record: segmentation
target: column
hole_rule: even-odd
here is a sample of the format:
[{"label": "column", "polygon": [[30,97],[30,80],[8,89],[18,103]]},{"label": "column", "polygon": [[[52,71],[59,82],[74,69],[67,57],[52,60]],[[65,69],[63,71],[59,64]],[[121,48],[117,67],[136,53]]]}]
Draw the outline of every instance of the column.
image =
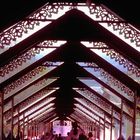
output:
[{"label": "column", "polygon": [[133,140],[135,140],[136,126],[136,119],[137,105],[137,90],[134,94],[134,108],[133,121],[133,137],[134,135]]},{"label": "column", "polygon": [[3,99],[4,97],[3,92],[0,91],[0,140],[3,140]]},{"label": "column", "polygon": [[113,108],[112,106],[111,113],[111,120],[110,133],[110,140],[112,140],[112,134],[113,122]]},{"label": "column", "polygon": [[122,129],[123,117],[123,100],[121,100],[121,107],[120,120],[120,130],[119,128],[120,132],[119,130],[119,136],[122,136]]},{"label": "column", "polygon": [[103,136],[103,140],[105,140],[105,135],[106,123],[106,117],[104,113],[104,129]]},{"label": "column", "polygon": [[14,98],[12,96],[12,105],[11,112],[12,116],[11,117],[11,140],[13,140],[13,127],[14,129],[13,124],[14,112]]}]

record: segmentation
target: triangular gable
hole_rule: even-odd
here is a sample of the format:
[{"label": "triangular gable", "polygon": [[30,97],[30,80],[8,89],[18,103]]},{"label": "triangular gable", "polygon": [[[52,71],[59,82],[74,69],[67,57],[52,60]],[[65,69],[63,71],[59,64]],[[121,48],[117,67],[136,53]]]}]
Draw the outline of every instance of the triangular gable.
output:
[{"label": "triangular gable", "polygon": [[[25,34],[31,30],[32,30],[36,27],[33,26],[37,26],[44,21],[49,21],[49,19],[56,19],[60,16],[54,16],[52,15],[57,15],[61,10],[62,14],[62,15],[66,13],[65,12],[70,10],[71,9],[76,8],[84,12],[89,16],[91,15],[92,18],[100,24],[102,25],[102,22],[113,27],[115,29],[113,30],[118,30],[118,32],[120,32],[120,37],[122,33],[126,38],[132,39],[130,40],[136,42],[135,46],[139,46],[139,31],[129,24],[125,24],[123,20],[115,14],[108,9],[102,5],[91,4],[89,7],[85,4],[81,4],[79,3],[78,5],[74,6],[71,4],[64,4],[58,3],[54,3],[51,5],[47,4],[32,14],[27,17],[26,16],[26,20],[18,23],[13,26],[5,31],[1,34],[1,48],[5,47],[6,51],[8,48],[6,47],[15,46],[13,45],[17,43],[12,44],[11,45],[12,41],[18,41],[16,40],[24,35],[22,34]],[[24,22],[26,26],[27,24],[27,29],[25,25],[22,29],[22,26]],[[131,31],[133,36],[129,36],[131,33]],[[12,32],[16,34],[11,34]],[[10,30],[10,34],[8,33]],[[118,37],[119,35],[118,33],[118,35],[116,34]],[[45,24],[43,27],[46,26]],[[25,27],[25,31],[24,29]]]},{"label": "triangular gable", "polygon": [[[24,20],[11,27],[5,31],[0,35],[1,44],[1,54],[0,58],[4,58],[6,53],[8,56],[8,61],[12,55],[18,55],[19,52],[24,50],[25,48],[28,49],[31,47],[37,48],[40,43],[46,39],[64,39],[68,41],[75,40],[82,41],[95,41],[93,40],[99,41],[108,42],[111,36],[113,41],[109,42],[112,46],[119,45],[112,42],[115,41],[119,41],[120,44],[128,43],[125,46],[129,51],[132,50],[137,57],[133,57],[131,52],[129,55],[129,60],[134,59],[131,61],[139,67],[139,63],[137,62],[139,54],[139,31],[129,24],[126,24],[125,21],[120,18],[114,14],[109,10],[102,5],[91,4],[88,8],[86,4],[71,5],[58,3],[54,3],[50,6],[47,4]],[[137,91],[139,87],[139,83],[135,83],[135,79],[127,77],[121,72],[104,61],[99,57],[94,54],[88,53],[87,59],[93,57],[93,58],[89,60],[95,63],[106,70],[121,81],[123,81],[118,75],[120,74],[123,78],[128,79],[124,83],[131,89]],[[56,50],[49,56],[44,58],[43,63],[47,57],[49,61],[54,61],[55,56],[60,51],[58,58],[62,56],[67,57],[63,53],[71,51],[75,51],[75,47],[74,49],[67,48],[61,51],[61,47],[60,49]],[[54,17],[54,20],[52,15],[57,15],[58,11],[63,11],[64,16],[60,17]],[[107,29],[113,28],[114,35],[102,27],[109,28]],[[123,42],[114,36],[119,36],[120,34],[120,38],[125,37],[124,42]],[[77,54],[74,52],[74,57],[78,56],[78,54],[82,49],[76,48],[79,49],[79,52],[77,51]],[[29,33],[26,37],[27,32],[32,31],[37,27],[37,31]],[[68,43],[68,47],[75,45],[77,43],[70,44]],[[129,44],[127,40],[131,41],[133,43],[131,45]],[[123,49],[119,48],[118,50],[124,53]],[[73,35],[72,38],[69,38],[69,35]],[[79,108],[76,108],[76,112],[77,110],[80,112]],[[41,23],[43,25],[38,28],[38,27]],[[73,29],[71,25],[75,25]],[[81,53],[81,57],[85,53]],[[11,83],[6,81],[4,85],[7,83]],[[3,61],[2,66],[5,65]],[[87,9],[89,10],[87,14]],[[80,24],[82,26],[77,26]],[[52,8],[52,11],[49,9]],[[72,55],[72,52],[69,54]],[[108,69],[111,68],[111,71]],[[116,50],[118,49],[114,47]],[[105,99],[102,100],[106,101]],[[47,21],[47,23],[44,22]],[[117,76],[114,75],[117,74]],[[58,36],[61,35],[63,36]],[[16,74],[19,72],[15,73]],[[63,109],[62,114],[63,114]],[[90,113],[89,116],[90,118]]]}]

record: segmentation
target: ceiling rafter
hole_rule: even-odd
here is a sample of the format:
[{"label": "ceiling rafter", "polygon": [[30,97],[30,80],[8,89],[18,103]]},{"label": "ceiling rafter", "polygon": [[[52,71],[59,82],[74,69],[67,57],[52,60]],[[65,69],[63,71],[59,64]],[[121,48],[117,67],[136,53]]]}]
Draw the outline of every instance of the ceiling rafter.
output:
[{"label": "ceiling rafter", "polygon": [[[96,91],[93,90],[86,85],[82,83],[80,84],[83,85],[83,89],[84,88],[92,93],[107,103],[114,108],[117,112],[121,112],[121,109],[117,106],[115,105],[104,97],[96,92]],[[131,116],[129,116],[131,115],[125,112],[123,112],[125,115],[131,118],[133,117]],[[79,94],[79,93],[78,92],[78,94]]]},{"label": "ceiling rafter", "polygon": [[[81,114],[82,114],[87,117],[91,119],[92,120],[93,120],[98,123],[100,123],[100,125],[105,125],[103,124],[92,116],[91,116],[88,114],[82,111],[84,110],[77,108],[75,110],[79,112]],[[106,126],[107,128],[109,127],[107,126]]]},{"label": "ceiling rafter", "polygon": [[[28,119],[23,123],[27,123],[34,122],[37,124],[41,123],[37,121],[39,120],[36,119],[38,116],[39,115],[35,116],[34,117],[30,119],[26,118]],[[54,109],[54,107],[53,109],[52,107],[48,109],[48,113],[51,113],[52,111],[53,115],[50,115],[48,118],[48,119],[50,122],[52,118],[53,120],[55,116],[56,118],[56,114],[53,113]],[[25,124],[21,123],[20,126],[23,126]],[[46,112],[47,112],[47,111],[46,110]],[[46,120],[46,122],[47,122],[47,121]]]},{"label": "ceiling rafter", "polygon": [[[132,55],[132,57],[134,56],[136,55]],[[101,6],[101,5],[100,4],[100,6]],[[105,7],[104,8],[105,10]],[[106,8],[106,10],[107,10],[107,9]],[[110,35],[110,34],[109,33],[109,35]],[[129,48],[129,47],[128,46],[128,48]],[[130,50],[130,52],[131,52],[131,51]],[[137,61],[136,60],[136,62],[137,62]]]},{"label": "ceiling rafter", "polygon": [[57,118],[55,119],[60,119],[55,115],[57,114],[52,114],[54,115],[50,116],[44,120],[43,121],[44,123],[49,122],[50,122],[54,119]]},{"label": "ceiling rafter", "polygon": [[[96,54],[97,53],[92,52],[92,54],[89,50],[89,53],[86,54],[89,55],[92,62],[96,63],[97,65],[105,70],[109,73],[114,77],[120,81],[125,85],[132,89],[134,91],[138,89],[139,89],[139,84],[137,83],[129,77],[127,76],[119,70],[118,70],[110,64],[109,63],[105,61]],[[88,52],[87,50],[86,52]],[[118,76],[119,74],[119,78]]]},{"label": "ceiling rafter", "polygon": [[[83,40],[94,41],[102,41],[109,45],[109,46],[117,51],[139,67],[139,60],[140,54],[134,49],[129,45],[124,42],[99,25],[100,22],[106,22],[106,20],[100,21],[94,21],[87,17],[87,15],[73,7],[72,3],[72,9],[62,16],[56,20],[52,21],[52,23],[32,35],[19,43],[0,55],[0,63],[7,55],[7,61],[2,62],[1,65],[5,66],[5,63],[10,62],[11,58],[13,59],[13,56],[20,56],[22,52],[24,52],[33,47],[38,47],[37,44],[47,39],[53,39],[58,40],[65,39],[69,41],[55,51],[39,60],[13,76],[2,83],[1,84],[2,88],[9,84],[18,79],[25,74],[41,64],[41,67],[46,60],[51,62],[63,60],[65,65],[68,61],[75,61],[76,61],[76,56],[78,53],[85,54],[82,52],[85,52],[86,59],[78,56],[77,61],[82,60],[86,60],[84,62],[92,62],[96,63],[99,67],[104,69],[106,71],[112,76],[133,91],[138,93],[139,97],[139,91],[140,87],[138,83],[110,64],[103,59],[92,52],[85,48],[86,47],[79,42]],[[78,83],[77,74],[78,71],[83,72],[82,67],[78,67],[74,64],[77,62],[70,63],[67,65],[72,70],[65,71],[69,69],[61,69],[63,65],[58,67],[50,72],[50,73],[40,77],[37,81],[31,82],[28,86],[24,87],[19,91],[15,93],[11,96],[4,100],[5,103],[17,95],[21,95],[19,94],[27,88],[32,86],[35,82],[39,81],[44,78],[55,78],[56,75],[60,73],[58,71],[64,70],[59,76],[61,77],[54,82],[48,85],[54,86],[55,85],[59,85],[60,87],[59,93],[61,93],[61,97],[66,92],[72,92],[73,87],[77,87],[73,84]],[[133,106],[133,102],[130,101],[122,95],[120,94],[111,87],[100,80],[96,77],[92,75],[88,72],[84,72],[85,75],[82,77],[92,78],[111,91],[131,106]],[[99,97],[104,101],[114,108],[117,112],[121,112],[121,109],[109,101],[108,100],[91,89],[85,84],[79,81],[79,87],[83,87]],[[74,33],[71,29],[71,24],[76,23],[74,28],[78,30]],[[85,27],[85,25],[87,30],[83,29],[81,34],[77,33],[80,31],[80,27]],[[126,112],[122,112],[128,117],[133,118]],[[57,97],[55,104],[57,109],[57,101],[61,98]],[[71,55],[75,56],[70,60],[71,57],[67,55]],[[77,22],[72,22],[73,17]],[[69,79],[69,82],[65,83],[67,78]],[[104,6],[99,4],[102,8],[106,8]],[[60,57],[64,52],[65,56]],[[78,21],[84,21],[78,26],[80,22]],[[137,45],[139,40],[135,40]],[[72,46],[76,46],[76,49],[72,48]],[[62,26],[66,28],[57,28]],[[70,38],[69,33],[73,35]],[[78,69],[75,73],[74,70],[78,68]],[[24,100],[19,103],[20,104],[24,102]],[[94,10],[93,7],[89,10]],[[112,27],[115,27],[114,24],[112,24]],[[88,36],[85,36],[88,31]],[[65,49],[66,46],[70,49]],[[69,98],[70,93],[67,93]],[[72,94],[72,98],[74,97],[73,92]],[[76,54],[72,52],[77,51]],[[69,53],[65,53],[68,51],[70,51]],[[58,114],[56,115],[61,115],[56,111]],[[105,32],[106,36],[103,35]],[[52,2],[48,4],[53,4]],[[34,93],[32,91],[31,95]],[[99,5],[95,5],[95,7],[97,6]],[[125,24],[123,24],[123,28],[124,26]],[[66,55],[69,57],[65,57]],[[56,71],[59,73],[55,73]],[[69,84],[69,86],[65,85]],[[61,4],[64,5],[65,3]],[[67,20],[65,20],[68,19],[68,23]],[[63,96],[66,97],[66,95]],[[31,18],[33,17],[28,17]]]},{"label": "ceiling rafter", "polygon": [[81,124],[81,123],[78,118],[77,120],[75,116],[74,118],[71,114],[69,117],[69,121],[71,118],[71,121],[76,122],[79,124]]},{"label": "ceiling rafter", "polygon": [[88,76],[89,75],[90,78],[96,81],[102,85],[102,86],[106,88],[119,97],[123,100],[127,102],[129,103],[127,104],[133,105],[133,103],[122,95],[110,86],[104,82],[100,79],[96,77],[87,71],[85,69],[85,74],[86,72]]},{"label": "ceiling rafter", "polygon": [[[98,91],[97,92],[95,87],[93,88],[94,87],[89,87],[91,86],[85,83],[83,82],[85,81],[80,81],[82,82],[92,90],[96,92],[105,98],[110,101],[115,105],[119,107],[120,107],[121,102],[123,102],[123,104],[127,109],[125,111],[126,113],[128,108],[128,111],[129,109],[128,114],[131,114],[132,116],[133,112],[133,107],[132,106],[134,106],[134,102],[133,104],[131,107],[130,104],[129,105],[126,101],[122,101],[124,100],[118,98],[118,97],[113,95],[113,93],[110,93],[108,89],[108,92],[107,89],[102,89],[102,88],[100,89],[104,92],[102,93],[100,90]],[[113,99],[116,98],[116,100]]]},{"label": "ceiling rafter", "polygon": [[[90,107],[86,106],[84,104],[78,103],[75,104],[76,107],[80,109],[79,107],[83,107],[86,111],[90,112],[92,114],[92,117],[95,115],[96,117],[99,118],[100,121],[102,119],[104,121],[104,118],[99,115],[93,110]],[[108,124],[111,124],[109,121],[106,120],[106,121]],[[89,116],[90,116],[90,113]],[[78,107],[78,106],[80,106]],[[82,110],[82,108],[81,109]]]},{"label": "ceiling rafter", "polygon": [[[82,108],[78,107],[77,106],[77,110],[78,110],[85,114],[86,115],[87,115],[95,120],[96,123],[101,123],[99,124],[104,125],[106,122],[106,128],[109,128],[109,125],[111,125],[109,121],[108,120],[104,120],[104,119],[99,117],[98,115],[96,116],[100,118],[99,119],[98,121],[92,114],[92,116],[88,113],[91,113],[87,111],[89,110],[85,110],[88,112],[85,112]],[[93,113],[93,112],[92,111],[92,113]]]},{"label": "ceiling rafter", "polygon": [[[47,81],[48,80],[52,80],[50,82],[48,81],[49,82],[45,85],[47,86],[56,80],[58,79],[52,78],[46,78],[47,74],[46,75],[33,82],[26,86],[21,89],[10,96],[5,99],[4,102],[4,103],[8,102],[11,98],[16,96],[17,95],[30,88],[39,82],[43,82],[41,81],[45,79]],[[44,88],[44,87],[43,86],[43,88]]]},{"label": "ceiling rafter", "polygon": [[[24,116],[21,120],[20,118],[20,121],[26,120],[24,119],[27,118],[31,116],[31,115],[35,115],[34,114],[39,112],[43,110],[44,107],[47,107],[48,107],[46,110],[45,110],[42,112],[47,111],[47,109],[49,110],[49,109],[53,107],[53,104],[46,104],[47,106],[39,107],[41,108],[39,109],[38,109],[25,117]],[[29,119],[27,120],[29,121],[36,117],[38,114]],[[48,106],[51,106],[49,107]]]},{"label": "ceiling rafter", "polygon": [[[30,72],[31,72],[39,67],[42,67],[42,69],[45,68],[47,68],[47,66],[43,66],[43,63],[45,63],[47,58],[47,56],[45,56],[45,57],[37,61],[26,68],[13,76],[0,84],[1,86],[1,88],[3,88],[7,85],[13,82],[14,81],[18,80],[19,79],[23,76],[29,73]],[[21,61],[23,61],[22,59]]]},{"label": "ceiling rafter", "polygon": [[[37,101],[39,102],[45,99],[46,98],[51,97],[52,93],[53,95],[55,91],[59,89],[55,89],[47,88],[46,87],[42,89],[34,94],[35,95],[30,96],[26,99],[25,99],[21,102],[15,105],[14,106],[14,110],[18,110],[18,108],[22,110],[21,106],[22,107],[24,108],[24,105],[26,109],[27,108],[29,108],[25,106],[25,105],[29,106],[31,106],[27,104],[32,104],[36,103],[34,104],[38,103],[35,101],[39,100]],[[5,111],[4,110],[4,114],[9,111],[10,111],[12,107],[10,108]],[[38,98],[39,98],[41,99],[37,99]]]},{"label": "ceiling rafter", "polygon": [[82,125],[83,123],[84,122],[91,122],[91,120],[90,120],[82,115],[83,114],[79,114],[82,116],[79,117],[75,112],[73,113],[69,116],[76,119],[74,120],[78,120]]},{"label": "ceiling rafter", "polygon": [[55,113],[55,109],[52,109],[52,111],[46,113],[46,112],[43,113],[36,117],[35,119],[38,123],[42,123],[43,121],[44,120],[49,117],[53,115],[53,114],[57,115]]},{"label": "ceiling rafter", "polygon": [[[13,116],[13,119],[22,116],[24,114],[31,111],[32,108],[33,109],[34,107],[38,107],[41,104],[41,101],[24,110],[25,111],[19,112],[20,113]],[[41,106],[41,107],[39,107],[40,108],[35,110],[27,115],[25,116],[26,118],[33,114],[36,112],[42,109],[48,105],[53,102],[54,99],[51,100],[50,102],[47,102],[46,104]],[[10,121],[11,120],[11,118],[8,119],[8,120],[5,120],[5,121]],[[49,99],[49,98],[46,98],[46,99]],[[44,98],[43,100],[45,100]],[[23,117],[22,119],[24,119]],[[10,116],[11,117],[11,116]]]},{"label": "ceiling rafter", "polygon": [[91,118],[89,118],[83,114],[79,114],[79,113],[75,108],[74,112],[69,116],[72,116],[76,118],[76,120],[79,120],[83,122],[94,122],[95,124],[95,122],[94,118],[92,121]]},{"label": "ceiling rafter", "polygon": [[[104,115],[109,117],[110,119],[112,117],[111,114],[106,111],[96,104],[92,102],[91,101],[86,99],[85,97],[84,99],[87,103],[87,104],[91,104],[98,108],[98,109],[104,113]],[[115,117],[114,115],[113,118],[114,119],[116,119],[119,123],[120,119]],[[81,99],[83,98],[82,96]],[[80,98],[79,99],[80,101]],[[81,102],[81,104],[82,104],[82,103]],[[89,106],[90,106],[91,105],[89,105]],[[92,108],[91,107],[91,109],[92,109]]]}]

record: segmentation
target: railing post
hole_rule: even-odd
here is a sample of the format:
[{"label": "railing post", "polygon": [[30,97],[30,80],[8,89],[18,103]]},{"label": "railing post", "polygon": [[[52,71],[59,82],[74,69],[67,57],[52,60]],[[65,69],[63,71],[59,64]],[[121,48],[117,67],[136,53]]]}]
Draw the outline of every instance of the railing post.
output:
[{"label": "railing post", "polygon": [[120,128],[119,135],[121,138],[122,134],[122,128],[123,118],[122,120],[123,116],[123,100],[121,100],[121,107],[120,120]]},{"label": "railing post", "polygon": [[12,96],[12,103],[11,101],[12,106],[11,111],[12,116],[11,117],[11,140],[13,140],[13,127],[14,129],[13,124],[14,112],[14,98]]},{"label": "railing post", "polygon": [[4,98],[4,94],[1,90],[0,92],[0,140],[3,140],[3,134],[4,136],[3,127],[4,127],[3,120],[3,105],[4,107],[3,102]]},{"label": "railing post", "polygon": [[113,108],[112,106],[111,113],[111,122],[110,135],[110,140],[112,140],[112,131],[113,119]]},{"label": "railing post", "polygon": [[18,138],[20,138],[21,137],[20,132],[20,107],[18,105]]},{"label": "railing post", "polygon": [[134,108],[133,121],[133,140],[135,140],[135,136],[136,128],[136,119],[137,105],[137,91],[135,91],[134,96]]},{"label": "railing post", "polygon": [[105,133],[106,125],[106,117],[104,113],[104,131],[103,140],[105,140],[105,135],[106,137]]}]

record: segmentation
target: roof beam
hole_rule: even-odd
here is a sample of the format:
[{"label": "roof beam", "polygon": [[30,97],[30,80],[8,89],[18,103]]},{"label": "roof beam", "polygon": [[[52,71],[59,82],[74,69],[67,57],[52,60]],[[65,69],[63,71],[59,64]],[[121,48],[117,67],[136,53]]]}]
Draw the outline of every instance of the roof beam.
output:
[{"label": "roof beam", "polygon": [[[114,110],[118,111],[116,112],[121,112],[121,109],[112,103],[101,95],[99,94],[95,91],[90,88],[86,85],[79,81],[81,84],[82,86],[83,84],[83,88],[84,88],[92,93],[103,100],[104,101],[114,108]],[[129,115],[131,114],[129,114],[125,112],[124,113],[124,114],[131,118],[133,117]],[[78,92],[78,94],[79,94],[79,93]]]}]

